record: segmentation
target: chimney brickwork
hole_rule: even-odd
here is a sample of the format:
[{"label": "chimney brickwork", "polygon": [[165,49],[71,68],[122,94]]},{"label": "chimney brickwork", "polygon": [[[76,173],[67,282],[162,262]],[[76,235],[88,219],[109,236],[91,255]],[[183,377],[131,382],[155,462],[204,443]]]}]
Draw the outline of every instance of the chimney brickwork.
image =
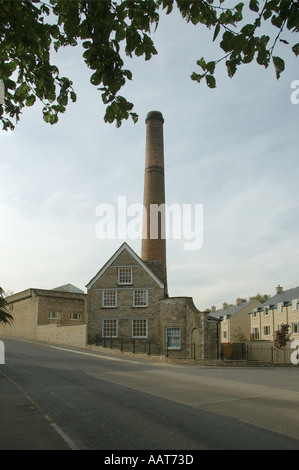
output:
[{"label": "chimney brickwork", "polygon": [[[165,218],[161,216],[161,212],[154,212],[159,218],[150,217],[153,213],[152,209],[165,204],[164,154],[164,148],[163,127],[164,119],[161,112],[157,111],[152,111],[147,114],[146,121],[146,141],[145,164],[144,191],[144,196],[143,203],[144,207],[143,232],[141,255],[142,260],[147,263],[152,270],[161,280],[167,287],[166,258]],[[158,224],[156,238],[151,235],[151,225],[158,219]]]}]

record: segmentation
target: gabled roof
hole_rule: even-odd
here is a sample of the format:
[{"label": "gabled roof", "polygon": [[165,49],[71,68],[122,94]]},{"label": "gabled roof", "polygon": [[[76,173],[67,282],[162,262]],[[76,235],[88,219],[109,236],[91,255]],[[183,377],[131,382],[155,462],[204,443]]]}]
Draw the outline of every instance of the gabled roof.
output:
[{"label": "gabled roof", "polygon": [[292,288],[288,290],[279,292],[279,293],[268,299],[259,307],[259,310],[264,310],[264,308],[268,306],[273,306],[271,307],[276,308],[278,303],[284,303],[291,304],[292,300],[299,299],[299,287],[295,287],[297,288]]},{"label": "gabled roof", "polygon": [[240,303],[239,305],[234,305],[226,307],[227,308],[217,310],[213,312],[210,312],[209,317],[220,319],[218,318],[228,317],[232,317],[230,316],[234,315],[240,311],[254,302],[256,302],[255,300],[251,300],[249,301]]},{"label": "gabled roof", "polygon": [[134,259],[152,278],[159,286],[161,288],[165,287],[161,281],[152,271],[141,259],[132,249],[125,241],[120,247],[114,254],[99,271],[90,281],[86,286],[87,289],[90,289],[97,281],[107,270],[123,251],[126,250]]}]

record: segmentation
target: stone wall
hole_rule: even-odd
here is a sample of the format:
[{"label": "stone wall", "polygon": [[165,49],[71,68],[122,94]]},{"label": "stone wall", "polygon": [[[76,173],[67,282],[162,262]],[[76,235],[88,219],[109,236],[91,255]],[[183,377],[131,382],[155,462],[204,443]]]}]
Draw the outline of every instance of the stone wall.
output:
[{"label": "stone wall", "polygon": [[85,347],[86,343],[86,324],[80,324],[78,325],[71,325],[67,326],[55,325],[43,325],[37,326],[36,333],[36,339],[53,343],[78,347]]},{"label": "stone wall", "polygon": [[[12,324],[0,325],[0,336],[26,338],[76,346],[85,346],[86,342],[85,305],[85,294],[70,293],[50,291],[41,289],[29,289],[5,298],[8,303],[8,310],[12,315],[14,320]],[[49,319],[49,311],[57,311],[61,312],[61,321]],[[82,321],[70,320],[70,313],[80,313]]]}]

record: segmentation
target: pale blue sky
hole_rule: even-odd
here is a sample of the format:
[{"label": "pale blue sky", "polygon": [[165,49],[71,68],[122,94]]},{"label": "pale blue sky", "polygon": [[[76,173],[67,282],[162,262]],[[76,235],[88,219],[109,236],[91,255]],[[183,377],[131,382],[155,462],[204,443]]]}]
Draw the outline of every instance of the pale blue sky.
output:
[{"label": "pale blue sky", "polygon": [[[128,204],[142,203],[145,147],[145,117],[149,110],[160,110],[164,117],[166,198],[168,203],[204,204],[203,248],[196,251],[184,251],[184,240],[169,240],[167,244],[169,293],[173,296],[180,295],[191,296],[199,309],[234,301],[238,297],[248,297],[259,292],[271,294],[278,283],[286,289],[298,286],[299,246],[299,201],[298,128],[299,106],[290,102],[292,80],[299,80],[298,61],[293,54],[288,54],[287,68],[278,82],[272,66],[267,70],[254,64],[242,66],[232,80],[227,77],[225,67],[221,64],[217,72],[217,89],[211,90],[190,80],[190,74],[197,69],[196,60],[203,56],[210,60],[221,57],[221,52],[210,41],[212,33],[187,24],[175,13],[166,18],[163,14],[154,38],[159,54],[147,63],[141,58],[126,61],[133,72],[133,80],[121,92],[135,104],[135,111],[141,116],[137,124],[127,121],[119,129],[103,122],[104,110],[99,92],[89,82],[90,72],[85,66],[79,49],[67,49],[58,54],[58,64],[61,72],[72,79],[78,96],[78,102],[70,105],[66,113],[54,127],[43,123],[40,105],[26,109],[14,132],[0,134],[0,153],[1,184],[0,191],[1,284],[4,289],[16,292],[31,287],[50,289],[69,282],[82,289],[120,245],[124,240],[98,240],[95,234],[97,205],[104,203],[116,204],[118,196],[126,196]],[[140,256],[141,241],[126,240]]]}]

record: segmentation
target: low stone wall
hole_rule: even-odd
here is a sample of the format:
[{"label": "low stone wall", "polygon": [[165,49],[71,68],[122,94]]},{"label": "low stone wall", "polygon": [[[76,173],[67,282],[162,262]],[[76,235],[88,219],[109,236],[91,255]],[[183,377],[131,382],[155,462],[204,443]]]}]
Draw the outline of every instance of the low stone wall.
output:
[{"label": "low stone wall", "polygon": [[75,325],[62,326],[54,324],[52,325],[43,325],[37,326],[35,338],[43,341],[47,341],[58,344],[80,347],[86,347],[86,325],[84,322],[83,324]]}]

